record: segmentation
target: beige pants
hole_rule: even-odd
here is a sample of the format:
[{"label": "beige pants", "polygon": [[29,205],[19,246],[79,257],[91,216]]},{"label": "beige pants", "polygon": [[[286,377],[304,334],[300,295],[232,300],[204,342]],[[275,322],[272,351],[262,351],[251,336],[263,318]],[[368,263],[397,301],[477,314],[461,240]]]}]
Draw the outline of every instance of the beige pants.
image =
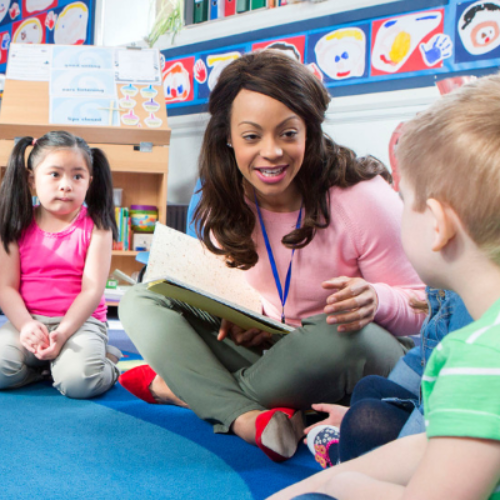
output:
[{"label": "beige pants", "polygon": [[[65,396],[78,399],[85,399],[100,395],[110,389],[115,383],[120,373],[115,364],[105,356],[107,351],[120,358],[121,354],[119,350],[108,345],[107,326],[91,316],[68,340],[55,360],[49,361],[41,361],[21,345],[19,333],[9,321],[0,328],[0,389],[17,388],[41,380],[43,370],[50,369],[55,387]],[[61,317],[49,317],[34,315],[33,318],[45,324],[49,331],[56,329],[62,319]]]}]

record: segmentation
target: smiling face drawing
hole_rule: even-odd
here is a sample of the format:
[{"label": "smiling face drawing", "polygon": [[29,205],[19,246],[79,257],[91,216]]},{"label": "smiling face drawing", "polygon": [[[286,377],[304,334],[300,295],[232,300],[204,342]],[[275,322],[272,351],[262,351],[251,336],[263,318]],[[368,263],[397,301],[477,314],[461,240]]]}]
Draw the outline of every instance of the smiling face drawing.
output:
[{"label": "smiling face drawing", "polygon": [[41,23],[38,18],[30,18],[21,23],[14,35],[13,39],[13,43],[22,43],[26,44],[35,43],[41,43],[43,40],[43,31]]},{"label": "smiling face drawing", "polygon": [[184,101],[189,97],[191,88],[189,73],[180,62],[177,62],[166,71],[164,75],[164,84],[165,102],[167,103],[175,101]]},{"label": "smiling face drawing", "polygon": [[318,42],[315,47],[316,60],[321,70],[328,76],[333,79],[338,80],[362,76],[365,71],[366,39],[364,31],[358,28],[347,28],[334,31],[322,37]]},{"label": "smiling face drawing", "polygon": [[423,39],[440,25],[443,14],[439,11],[424,12],[426,13],[413,14],[391,19],[382,24],[377,33],[372,53],[372,66],[379,70],[390,73],[395,73],[403,66]]},{"label": "smiling face drawing", "polygon": [[211,92],[217,83],[222,70],[232,62],[240,57],[242,55],[238,52],[231,52],[223,54],[215,55],[211,55],[207,57],[207,65],[212,68],[209,75],[208,80],[208,86]]},{"label": "smiling face drawing", "polygon": [[49,7],[53,2],[53,0],[26,0],[26,9],[29,14],[30,14],[37,11],[42,11]]},{"label": "smiling face drawing", "polygon": [[75,45],[80,45],[84,43],[86,39],[88,19],[88,8],[83,2],[76,2],[67,6],[66,6],[57,19],[54,34],[54,41],[56,44]]},{"label": "smiling face drawing", "polygon": [[480,1],[472,4],[463,12],[458,22],[458,30],[460,37],[465,49],[472,55],[481,55],[489,52],[496,48],[500,45],[500,2],[492,1],[488,2]]},{"label": "smiling face drawing", "polygon": [[11,0],[0,0],[0,22],[3,21],[3,20],[7,14],[10,6]]}]

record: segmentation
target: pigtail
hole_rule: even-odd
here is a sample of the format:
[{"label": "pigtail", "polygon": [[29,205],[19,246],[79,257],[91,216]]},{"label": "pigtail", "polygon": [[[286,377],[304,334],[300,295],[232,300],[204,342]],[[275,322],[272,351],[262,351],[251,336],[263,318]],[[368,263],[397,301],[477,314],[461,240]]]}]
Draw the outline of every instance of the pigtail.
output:
[{"label": "pigtail", "polygon": [[97,228],[112,231],[114,240],[118,240],[118,232],[116,224],[114,203],[113,198],[113,188],[111,171],[109,163],[103,151],[97,148],[91,148],[92,158],[92,181],[87,192],[85,201],[87,205],[89,214]]},{"label": "pigtail", "polygon": [[17,242],[23,232],[30,224],[33,219],[33,206],[31,193],[28,180],[29,174],[25,161],[26,148],[32,145],[33,137],[23,137],[16,144],[11,154],[3,181],[0,188],[0,236],[3,246],[8,254],[10,243]]}]

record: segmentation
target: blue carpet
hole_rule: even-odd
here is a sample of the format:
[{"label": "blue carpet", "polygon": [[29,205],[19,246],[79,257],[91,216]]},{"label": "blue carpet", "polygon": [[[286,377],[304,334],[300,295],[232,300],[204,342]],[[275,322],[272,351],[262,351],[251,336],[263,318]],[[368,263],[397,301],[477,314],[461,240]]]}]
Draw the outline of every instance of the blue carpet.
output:
[{"label": "blue carpet", "polygon": [[[282,464],[273,463],[258,449],[231,435],[214,435],[210,426],[197,418],[191,411],[175,407],[146,404],[132,396],[118,384],[105,395],[89,401],[71,400],[59,394],[47,381],[20,389],[0,392],[0,498],[20,499],[83,500],[191,499],[195,500],[214,499],[242,500],[263,499],[275,492],[320,470],[307,448],[302,443],[296,456]],[[110,331],[110,343],[124,349],[134,347],[123,332]],[[140,357],[129,351],[127,359],[132,360]]]}]

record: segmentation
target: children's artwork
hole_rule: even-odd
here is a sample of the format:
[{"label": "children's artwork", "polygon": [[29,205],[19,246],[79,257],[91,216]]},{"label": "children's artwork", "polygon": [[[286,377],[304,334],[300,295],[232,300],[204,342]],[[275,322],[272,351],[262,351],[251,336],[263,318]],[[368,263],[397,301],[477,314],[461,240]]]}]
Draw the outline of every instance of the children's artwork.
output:
[{"label": "children's artwork", "polygon": [[114,70],[113,55],[113,49],[100,47],[74,46],[66,47],[58,46],[54,46],[53,50],[52,65],[52,69],[67,69],[71,70],[76,69],[110,70]]},{"label": "children's artwork", "polygon": [[132,109],[127,113],[122,115],[121,118],[122,123],[129,126],[134,126],[138,124],[140,120],[140,117],[136,115]]},{"label": "children's artwork", "polygon": [[87,36],[87,28],[89,17],[89,10],[86,4],[82,2],[75,2],[66,6],[58,16],[57,19],[54,30],[54,43],[64,45],[80,45],[85,43]]},{"label": "children's artwork", "polygon": [[0,64],[6,63],[7,62],[8,52],[10,44],[10,34],[7,32],[3,32],[5,33],[0,33]]},{"label": "children's artwork", "polygon": [[141,88],[140,93],[142,97],[147,98],[154,98],[158,93],[158,91],[151,85],[149,85],[149,86]]},{"label": "children's artwork", "polygon": [[162,123],[162,119],[151,113],[148,118],[147,117],[144,121],[147,126],[151,128],[156,128],[160,127]]},{"label": "children's artwork", "polygon": [[279,50],[293,59],[297,60],[304,63],[305,35],[302,36],[290,37],[268,41],[255,43],[252,46],[252,51],[268,49]]},{"label": "children's artwork", "polygon": [[138,88],[132,84],[127,84],[129,85],[122,86],[120,90],[123,95],[126,96],[131,96],[131,97],[135,96],[138,92]]},{"label": "children's artwork", "polygon": [[349,27],[335,30],[321,37],[316,44],[314,49],[317,63],[321,71],[333,80],[342,80],[355,77],[360,77],[365,74],[366,60],[366,36],[364,31],[357,27]]},{"label": "children's artwork", "polygon": [[4,19],[9,20],[10,20],[8,14],[10,6],[11,1],[9,0],[0,0],[0,24]]},{"label": "children's artwork", "polygon": [[192,100],[193,96],[193,88],[192,75],[194,63],[194,57],[192,57],[179,60],[166,62],[163,74],[163,84],[166,104],[168,104]]},{"label": "children's artwork", "polygon": [[14,23],[13,29],[15,30],[12,40],[13,43],[28,44],[39,44],[45,42],[45,27],[44,29],[45,16],[38,16],[36,17],[32,17],[23,21],[18,23]]},{"label": "children's artwork", "polygon": [[57,0],[23,0],[23,12],[25,16],[30,15],[36,12],[40,12],[57,6]]},{"label": "children's artwork", "polygon": [[436,9],[373,22],[372,27],[373,37],[371,55],[372,76],[423,70],[431,66],[436,67],[442,64],[442,60],[451,55],[451,42],[448,36],[443,34],[444,18],[444,9]]},{"label": "children's artwork", "polygon": [[114,79],[114,72],[110,70],[97,71],[91,70],[54,70],[51,72],[50,95],[67,96],[74,96],[79,97],[83,96],[106,97],[116,97],[116,87]]},{"label": "children's artwork", "polygon": [[120,104],[121,108],[126,109],[131,109],[135,107],[136,105],[136,101],[133,99],[132,99],[130,95],[128,95],[124,98],[120,99]]},{"label": "children's artwork", "polygon": [[194,67],[194,78],[198,83],[203,84],[207,81],[207,76],[208,72],[205,64],[203,60],[204,59],[198,59],[195,64]]},{"label": "children's artwork", "polygon": [[17,18],[19,16],[21,12],[20,11],[19,4],[16,2],[14,2],[9,10],[9,15],[11,20],[13,20]]},{"label": "children's artwork", "polygon": [[157,112],[160,108],[160,104],[152,99],[151,97],[151,99],[145,102],[143,102],[143,108],[147,111],[151,113],[153,113]]},{"label": "children's artwork", "polygon": [[478,59],[487,59],[500,57],[500,19],[500,1],[490,0],[492,1],[483,1],[467,2],[457,5],[457,23],[456,28],[458,35],[457,39],[456,62],[461,62],[470,61]]},{"label": "children's artwork", "polygon": [[116,126],[120,126],[119,113],[113,112],[110,113],[110,109],[116,109],[116,102],[108,99],[76,98],[52,97],[50,101],[49,123],[53,124],[70,125],[95,126],[107,126],[111,125]]},{"label": "children's artwork", "polygon": [[207,57],[207,65],[211,70],[208,79],[208,86],[211,92],[214,88],[223,69],[227,66],[242,55],[238,52],[230,52],[222,54],[215,55],[211,55]]}]

